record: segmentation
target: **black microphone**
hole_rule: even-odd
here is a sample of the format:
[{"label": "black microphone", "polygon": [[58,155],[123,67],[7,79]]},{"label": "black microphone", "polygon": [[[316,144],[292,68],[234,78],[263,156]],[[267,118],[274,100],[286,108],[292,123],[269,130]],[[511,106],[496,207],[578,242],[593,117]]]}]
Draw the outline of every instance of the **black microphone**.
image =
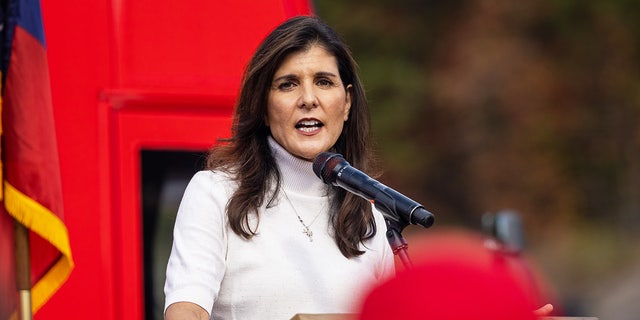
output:
[{"label": "black microphone", "polygon": [[434,221],[434,216],[421,205],[398,192],[386,186],[353,167],[346,161],[342,155],[328,152],[323,152],[316,157],[313,163],[313,171],[324,183],[341,187],[348,191],[373,202],[376,208],[384,213],[386,218],[391,219],[398,222],[402,219],[411,224],[421,225],[426,228],[431,226]]}]

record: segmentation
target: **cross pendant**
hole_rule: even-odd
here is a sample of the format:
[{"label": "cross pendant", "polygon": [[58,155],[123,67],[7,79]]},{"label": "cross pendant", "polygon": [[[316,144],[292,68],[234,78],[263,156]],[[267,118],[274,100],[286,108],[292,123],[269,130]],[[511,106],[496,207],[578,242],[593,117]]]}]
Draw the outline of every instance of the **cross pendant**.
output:
[{"label": "cross pendant", "polygon": [[306,227],[301,231],[305,234],[306,234],[310,241],[311,243],[313,240],[312,235],[313,237],[313,232],[307,227]]}]

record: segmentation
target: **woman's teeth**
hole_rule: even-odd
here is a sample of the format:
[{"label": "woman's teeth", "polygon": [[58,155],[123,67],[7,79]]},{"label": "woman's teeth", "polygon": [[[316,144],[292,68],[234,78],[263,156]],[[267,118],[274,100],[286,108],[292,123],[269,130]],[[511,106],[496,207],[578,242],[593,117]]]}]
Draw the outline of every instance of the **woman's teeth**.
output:
[{"label": "woman's teeth", "polygon": [[323,126],[321,122],[313,120],[309,120],[305,121],[300,121],[300,122],[296,124],[296,129],[306,132],[311,132]]}]

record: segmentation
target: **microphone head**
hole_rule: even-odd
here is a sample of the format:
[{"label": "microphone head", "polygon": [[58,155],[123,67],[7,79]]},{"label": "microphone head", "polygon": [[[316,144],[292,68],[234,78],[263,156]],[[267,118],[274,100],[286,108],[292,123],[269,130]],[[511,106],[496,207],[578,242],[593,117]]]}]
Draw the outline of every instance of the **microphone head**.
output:
[{"label": "microphone head", "polygon": [[315,157],[313,164],[313,171],[324,183],[328,184],[332,184],[336,181],[338,170],[334,170],[341,164],[349,164],[342,155],[334,153],[328,152],[324,152]]}]

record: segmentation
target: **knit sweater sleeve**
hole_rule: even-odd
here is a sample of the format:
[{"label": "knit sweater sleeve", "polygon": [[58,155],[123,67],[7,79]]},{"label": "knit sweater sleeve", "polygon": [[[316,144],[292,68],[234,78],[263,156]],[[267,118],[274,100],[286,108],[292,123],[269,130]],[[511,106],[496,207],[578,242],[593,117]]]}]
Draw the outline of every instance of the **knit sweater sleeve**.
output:
[{"label": "knit sweater sleeve", "polygon": [[227,252],[227,237],[225,208],[229,192],[228,188],[229,182],[222,179],[221,175],[208,171],[202,171],[195,174],[187,186],[179,207],[174,228],[172,251],[167,266],[165,288],[165,309],[173,303],[185,301],[197,304],[206,310],[211,314],[213,304],[218,294],[225,271],[225,259]]}]

